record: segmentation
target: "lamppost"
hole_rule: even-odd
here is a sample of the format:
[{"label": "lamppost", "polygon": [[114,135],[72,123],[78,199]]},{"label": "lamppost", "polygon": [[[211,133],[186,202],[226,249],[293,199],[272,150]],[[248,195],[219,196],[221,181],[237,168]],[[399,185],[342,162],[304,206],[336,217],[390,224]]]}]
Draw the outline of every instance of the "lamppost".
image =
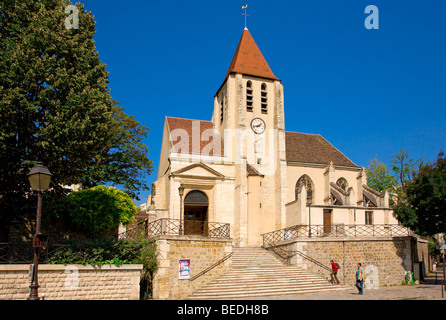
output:
[{"label": "lamppost", "polygon": [[311,202],[307,202],[307,203],[309,210],[309,219],[308,226],[309,230],[308,233],[308,237],[310,238],[312,237],[311,228]]},{"label": "lamppost", "polygon": [[179,188],[178,188],[180,199],[180,222],[179,235],[182,235],[183,231],[183,206],[182,202],[184,193],[184,189],[185,189],[181,184]]},{"label": "lamppost", "polygon": [[39,250],[39,246],[38,244],[39,240],[41,219],[42,205],[42,192],[46,191],[48,190],[52,175],[49,170],[40,163],[32,168],[28,175],[29,182],[33,191],[37,192],[37,197],[38,201],[37,206],[37,211],[36,226],[35,235],[33,239],[34,256],[33,260],[32,273],[32,278],[30,288],[30,295],[27,300],[39,300],[38,291],[39,284],[38,283],[38,270]]}]

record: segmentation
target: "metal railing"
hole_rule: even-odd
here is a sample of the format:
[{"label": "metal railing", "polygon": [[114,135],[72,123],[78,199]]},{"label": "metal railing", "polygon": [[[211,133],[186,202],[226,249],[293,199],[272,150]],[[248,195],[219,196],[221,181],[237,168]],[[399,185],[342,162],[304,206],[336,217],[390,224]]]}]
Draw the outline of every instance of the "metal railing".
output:
[{"label": "metal railing", "polygon": [[[27,264],[32,263],[34,251],[32,245],[29,243],[0,243],[0,264]],[[47,263],[51,256],[62,246],[68,246],[66,245],[52,244],[44,248],[40,248],[39,253],[39,263],[43,264]]]},{"label": "metal railing", "polygon": [[0,243],[0,264],[5,263],[7,263],[9,260],[9,244],[7,243]]},{"label": "metal railing", "polygon": [[277,247],[271,247],[267,249],[270,250],[287,263],[289,263],[289,259],[296,255],[298,255],[309,261],[314,264],[326,270],[331,272],[333,270],[332,269],[322,263],[303,253],[299,251],[294,251],[286,250],[280,247],[276,246]]},{"label": "metal railing", "polygon": [[207,273],[224,262],[231,257],[232,257],[233,253],[230,253],[230,254],[221,259],[209,267],[199,273],[193,277],[188,280],[193,281]]},{"label": "metal railing", "polygon": [[177,219],[162,218],[147,224],[147,236],[149,237],[159,235],[192,235],[216,238],[230,238],[230,223],[211,222],[190,220],[182,221],[182,223]]},{"label": "metal railing", "polygon": [[314,225],[310,226],[306,225],[298,225],[285,228],[262,234],[264,247],[271,246],[284,241],[297,239],[308,238],[335,237],[390,237],[409,236],[415,234],[409,229],[400,225],[348,225],[340,224],[338,225]]},{"label": "metal railing", "polygon": [[137,225],[132,228],[127,229],[126,231],[119,234],[118,235],[118,240],[125,240],[123,239],[130,240],[136,240],[140,238],[147,238],[148,236],[148,221],[147,219],[143,221],[138,223]]}]

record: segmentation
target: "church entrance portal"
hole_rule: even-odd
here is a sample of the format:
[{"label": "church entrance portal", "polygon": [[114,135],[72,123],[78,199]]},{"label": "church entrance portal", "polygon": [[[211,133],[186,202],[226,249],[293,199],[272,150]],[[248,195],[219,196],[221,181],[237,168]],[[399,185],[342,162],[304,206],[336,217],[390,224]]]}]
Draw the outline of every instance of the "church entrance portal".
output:
[{"label": "church entrance portal", "polygon": [[188,193],[185,198],[184,203],[184,235],[198,235],[207,236],[208,232],[208,205],[209,205],[207,196],[203,192],[195,190]]}]

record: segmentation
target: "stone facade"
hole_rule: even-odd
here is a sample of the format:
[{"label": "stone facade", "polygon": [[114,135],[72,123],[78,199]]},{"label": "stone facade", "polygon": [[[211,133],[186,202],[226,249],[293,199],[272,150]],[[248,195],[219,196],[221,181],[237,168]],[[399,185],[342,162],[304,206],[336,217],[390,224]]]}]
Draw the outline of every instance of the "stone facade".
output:
[{"label": "stone facade", "polygon": [[228,239],[217,239],[200,237],[184,236],[157,236],[155,238],[157,245],[157,253],[158,269],[155,273],[153,279],[153,298],[162,300],[173,299],[182,299],[186,298],[192,293],[210,281],[228,271],[232,261],[230,258],[225,261],[202,276],[192,281],[188,279],[179,279],[179,259],[190,259],[190,277],[192,278],[201,272],[232,253],[232,240]]},{"label": "stone facade", "polygon": [[[39,265],[39,296],[45,295],[45,300],[139,300],[140,296],[140,274],[143,268],[143,265],[124,265],[119,267],[107,265],[101,267],[97,267],[78,265]],[[30,283],[29,276],[29,265],[0,265],[0,300],[26,300],[29,296],[30,291],[29,287]]]},{"label": "stone facade", "polygon": [[[166,117],[164,127],[157,179],[153,184],[156,192],[148,197],[150,221],[165,218],[181,220],[195,214],[192,206],[183,203],[178,191],[180,185],[184,187],[184,199],[191,192],[200,191],[207,196],[207,202],[201,205],[200,221],[230,223],[231,233],[236,247],[261,246],[261,234],[295,225],[372,224],[398,224],[389,205],[389,196],[387,192],[378,192],[368,187],[365,169],[356,165],[320,135],[285,131],[285,110],[284,87],[281,81],[275,77],[248,30],[245,28],[229,69],[221,85],[215,94],[211,121]],[[307,178],[308,183],[303,187],[301,178]]]},{"label": "stone facade", "polygon": [[[285,250],[290,251],[298,251],[331,268],[330,261],[332,259],[339,264],[341,268],[338,272],[338,279],[347,285],[351,285],[355,283],[355,273],[357,269],[357,262],[361,263],[364,269],[366,277],[365,284],[365,288],[378,288],[379,286],[400,285],[405,279],[406,273],[413,271],[413,261],[424,261],[428,267],[428,246],[427,241],[422,240],[414,241],[414,237],[385,237],[379,238],[365,237],[363,238],[350,239],[344,238],[322,239],[310,239],[294,241],[290,241],[280,247]],[[299,255],[294,255],[289,262],[293,265],[297,265],[313,273],[329,278],[331,273],[304,258]]]}]

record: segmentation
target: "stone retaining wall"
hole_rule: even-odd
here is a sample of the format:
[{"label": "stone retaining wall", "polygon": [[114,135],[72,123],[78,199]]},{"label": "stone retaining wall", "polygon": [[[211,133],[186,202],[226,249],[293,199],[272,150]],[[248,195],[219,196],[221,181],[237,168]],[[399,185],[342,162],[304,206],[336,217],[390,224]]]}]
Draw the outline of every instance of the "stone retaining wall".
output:
[{"label": "stone retaining wall", "polygon": [[193,281],[186,279],[179,279],[179,259],[190,259],[190,277],[193,277],[225,257],[232,253],[232,239],[222,239],[188,236],[156,236],[155,238],[157,245],[157,254],[158,268],[153,277],[153,298],[165,300],[168,299],[184,299],[210,281],[228,271],[233,260],[230,258],[204,275]]},{"label": "stone retaining wall", "polygon": [[[45,295],[45,300],[139,300],[140,286],[140,274],[143,268],[143,265],[125,265],[118,267],[110,265],[105,265],[101,267],[97,267],[78,265],[39,265],[38,275],[39,289],[39,296]],[[29,265],[0,265],[0,300],[26,300],[29,296],[30,290]]]},{"label": "stone retaining wall", "polygon": [[[355,275],[358,261],[362,264],[367,278],[366,279],[364,285],[369,288],[376,288],[380,286],[399,285],[405,280],[406,273],[413,271],[412,261],[424,261],[428,268],[427,241],[423,240],[414,241],[412,237],[365,238],[327,238],[323,239],[319,238],[311,239],[289,241],[280,247],[288,251],[299,251],[331,268],[330,259],[335,260],[341,267],[338,273],[338,279],[343,283],[350,285],[355,284]],[[329,279],[331,273],[302,257],[298,255],[294,255],[289,262],[293,265],[297,265],[315,274],[318,274]]]}]

